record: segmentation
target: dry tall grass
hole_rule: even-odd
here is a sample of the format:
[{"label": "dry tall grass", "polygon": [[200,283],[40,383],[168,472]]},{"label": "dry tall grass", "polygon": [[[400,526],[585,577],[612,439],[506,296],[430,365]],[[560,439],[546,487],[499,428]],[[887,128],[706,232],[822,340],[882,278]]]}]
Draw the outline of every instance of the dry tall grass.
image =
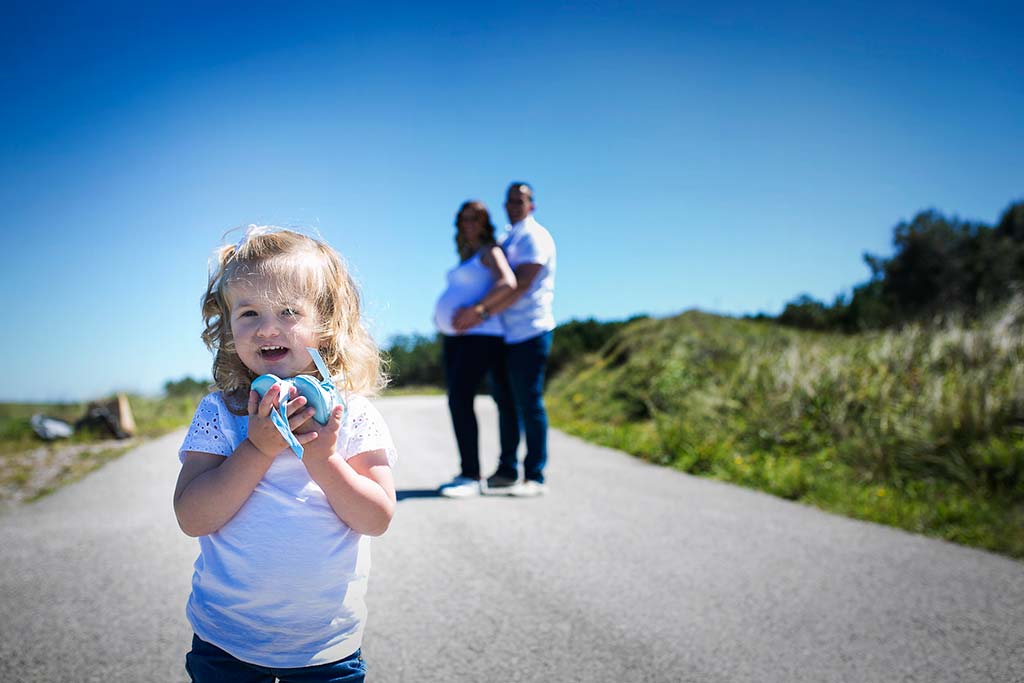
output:
[{"label": "dry tall grass", "polygon": [[[549,393],[552,415],[560,426],[619,448],[696,473],[707,473],[834,509],[1024,556],[1024,391],[1024,299],[1018,298],[980,321],[949,321],[854,336],[803,332],[767,324],[691,312],[666,320],[640,320],[628,326],[597,354],[584,359],[552,381]],[[963,521],[988,525],[987,532],[961,529]]]}]

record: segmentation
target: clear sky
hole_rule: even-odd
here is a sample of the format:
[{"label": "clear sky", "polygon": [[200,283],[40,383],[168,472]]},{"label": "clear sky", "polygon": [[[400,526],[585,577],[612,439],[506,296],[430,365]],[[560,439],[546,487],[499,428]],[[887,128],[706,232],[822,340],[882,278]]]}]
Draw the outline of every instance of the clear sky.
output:
[{"label": "clear sky", "polygon": [[430,313],[455,258],[452,220],[462,200],[480,198],[501,226],[503,190],[513,178],[534,184],[538,219],[550,229],[559,247],[555,318],[619,319],[641,312],[663,316],[694,308],[731,314],[775,313],[802,292],[828,301],[868,278],[863,252],[890,255],[893,225],[926,208],[992,224],[1012,200],[1024,198],[1024,60],[1019,3],[707,3],[580,2],[492,3],[27,3],[6,9],[0,32],[0,205],[3,211],[9,357],[0,400],[84,399],[118,389],[156,393],[168,378],[209,377],[210,357],[200,341],[199,305],[210,252],[229,228],[254,222],[314,227],[348,259],[363,289],[371,329],[382,346],[395,334],[433,333]]}]

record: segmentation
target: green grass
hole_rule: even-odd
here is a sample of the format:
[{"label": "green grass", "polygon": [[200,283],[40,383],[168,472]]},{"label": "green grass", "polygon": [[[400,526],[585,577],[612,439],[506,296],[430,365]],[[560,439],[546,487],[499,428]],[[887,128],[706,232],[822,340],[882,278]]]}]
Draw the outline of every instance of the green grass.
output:
[{"label": "green grass", "polygon": [[152,437],[160,435],[189,424],[192,419],[197,405],[206,392],[202,392],[180,396],[154,398],[129,396],[137,427],[137,432],[140,437]]},{"label": "green grass", "polygon": [[27,501],[35,500],[85,475],[126,452],[143,440],[163,434],[188,424],[202,394],[194,393],[171,397],[128,396],[137,428],[134,440],[123,442],[112,441],[108,433],[79,430],[71,438],[47,443],[38,439],[32,431],[28,419],[37,412],[73,423],[86,412],[87,403],[47,404],[32,404],[0,403],[0,498]]},{"label": "green grass", "polygon": [[766,323],[689,312],[671,319],[635,321],[619,332],[600,352],[582,358],[550,382],[547,401],[553,425],[572,433],[690,473],[722,479],[843,514],[1024,558],[1024,305],[1018,301],[973,326],[908,327],[899,331],[848,336],[803,332]]},{"label": "green grass", "polygon": [[442,387],[431,385],[408,385],[410,386],[392,387],[388,387],[381,393],[381,397],[413,396],[418,395],[444,395],[446,390]]},{"label": "green grass", "polygon": [[29,418],[37,412],[72,423],[85,412],[85,404],[72,404],[0,403],[0,453],[18,452],[37,447],[42,443],[34,433],[29,424]]}]

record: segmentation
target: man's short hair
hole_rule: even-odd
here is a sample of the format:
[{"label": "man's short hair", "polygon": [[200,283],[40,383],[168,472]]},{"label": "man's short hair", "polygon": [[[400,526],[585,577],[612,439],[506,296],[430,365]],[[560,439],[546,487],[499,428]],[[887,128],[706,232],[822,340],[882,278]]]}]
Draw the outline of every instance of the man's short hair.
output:
[{"label": "man's short hair", "polygon": [[507,192],[511,192],[514,188],[522,193],[524,187],[532,199],[534,196],[534,192],[532,187],[529,183],[521,181],[516,181],[509,184]]}]

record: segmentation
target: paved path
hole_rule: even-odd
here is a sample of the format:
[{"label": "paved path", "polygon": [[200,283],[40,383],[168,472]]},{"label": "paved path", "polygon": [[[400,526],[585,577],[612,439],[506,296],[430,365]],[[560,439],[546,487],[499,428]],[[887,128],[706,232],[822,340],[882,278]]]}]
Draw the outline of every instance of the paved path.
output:
[{"label": "paved path", "polygon": [[[456,455],[442,397],[380,400],[400,450],[398,514],[388,535],[374,541],[374,565],[369,597],[371,619],[364,648],[372,681],[569,681],[622,683],[636,681],[1024,681],[1024,563],[827,514],[764,495],[643,464],[625,455],[552,432],[549,497],[531,500],[494,498],[452,501],[432,495],[437,484],[454,473]],[[152,442],[49,498],[0,517],[0,681],[183,681],[182,660],[191,634],[183,615],[196,545],[177,530],[170,504],[180,433]],[[486,453],[496,448],[494,408],[484,399],[478,403]]]}]

